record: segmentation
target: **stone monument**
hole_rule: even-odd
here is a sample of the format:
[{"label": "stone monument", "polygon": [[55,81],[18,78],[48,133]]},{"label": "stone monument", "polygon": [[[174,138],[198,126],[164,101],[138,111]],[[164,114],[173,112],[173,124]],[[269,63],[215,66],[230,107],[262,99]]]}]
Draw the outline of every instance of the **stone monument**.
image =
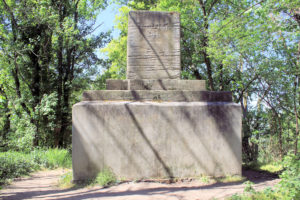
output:
[{"label": "stone monument", "polygon": [[232,92],[214,92],[205,90],[205,80],[180,80],[180,17],[178,13],[167,12],[132,11],[129,13],[127,55],[127,80],[107,80],[107,90],[87,91],[83,93],[83,101],[73,106],[73,149],[72,153],[73,163],[73,177],[74,181],[88,179],[94,177],[104,168],[110,168],[118,177],[128,179],[190,177],[198,176],[202,174],[215,176],[234,175],[241,175],[241,129],[242,117],[240,105],[232,102]]}]

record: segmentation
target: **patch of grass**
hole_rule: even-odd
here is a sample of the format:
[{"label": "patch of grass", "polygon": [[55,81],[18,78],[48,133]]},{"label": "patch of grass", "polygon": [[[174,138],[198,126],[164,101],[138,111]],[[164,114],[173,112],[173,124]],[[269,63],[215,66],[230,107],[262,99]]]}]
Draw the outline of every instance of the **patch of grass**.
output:
[{"label": "patch of grass", "polygon": [[32,172],[43,168],[47,168],[51,169],[60,167],[67,168],[71,167],[72,163],[71,156],[67,150],[63,149],[45,149],[47,150],[40,149],[36,149],[29,153],[17,152],[13,151],[9,152],[0,152],[0,185],[7,184],[9,181],[11,179],[27,175]]},{"label": "patch of grass", "polygon": [[206,184],[213,183],[225,183],[238,182],[245,181],[246,179],[246,177],[244,177],[236,175],[227,175],[224,177],[214,177],[203,175],[199,176],[198,179],[202,182]]},{"label": "patch of grass", "polygon": [[254,192],[255,194],[255,191],[253,187],[254,183],[250,181],[247,181],[243,183],[245,185],[244,192],[253,194]]},{"label": "patch of grass", "polygon": [[212,177],[204,175],[201,175],[199,178],[200,181],[206,184],[210,183],[210,182],[214,181]]},{"label": "patch of grass", "polygon": [[3,184],[7,183],[8,180],[13,178],[18,177],[25,175],[27,175],[31,172],[35,170],[39,169],[39,165],[30,159],[30,155],[23,154],[18,152],[7,152],[3,153],[0,153],[0,185]]},{"label": "patch of grass", "polygon": [[[239,195],[236,194],[228,199],[235,200],[273,200],[278,199],[289,200],[300,199],[300,159],[299,155],[294,155],[293,153],[289,153],[289,154],[285,156],[281,164],[285,170],[280,174],[281,181],[273,189],[269,188],[262,191],[256,192],[251,186],[251,182],[247,183],[243,194]],[[274,168],[269,166],[265,166],[264,170],[278,170],[278,168]],[[277,164],[274,166],[278,166]]]},{"label": "patch of grass", "polygon": [[59,183],[59,187],[62,189],[67,189],[75,187],[75,185],[72,181],[73,177],[73,173],[72,172],[68,172],[66,173],[60,177]]},{"label": "patch of grass", "polygon": [[273,173],[279,172],[283,169],[282,165],[275,163],[271,163],[269,164],[264,164],[259,166],[258,169],[261,170],[267,171]]},{"label": "patch of grass", "polygon": [[277,199],[275,198],[271,198],[269,197],[274,197],[274,192],[269,188],[268,188],[261,192],[256,192],[254,188],[253,187],[254,183],[250,181],[247,181],[243,183],[245,185],[244,192],[243,194],[235,194],[228,198],[226,199],[233,200],[266,200]]},{"label": "patch of grass", "polygon": [[115,175],[109,168],[106,168],[99,173],[97,175],[94,179],[91,179],[74,183],[72,180],[73,178],[73,174],[72,172],[68,172],[61,176],[59,181],[58,186],[63,189],[75,188],[90,187],[97,185],[99,185],[103,187],[107,187],[117,183],[117,179]]},{"label": "patch of grass", "polygon": [[104,187],[110,186],[111,185],[117,182],[117,179],[115,175],[110,169],[106,168],[104,169],[99,173],[98,174],[95,180],[96,183]]},{"label": "patch of grass", "polygon": [[50,149],[45,152],[45,156],[47,161],[48,167],[46,168],[58,168],[56,167],[70,168],[72,165],[72,161],[70,153],[65,149]]},{"label": "patch of grass", "polygon": [[226,175],[228,176],[217,178],[216,177],[216,181],[219,182],[225,183],[238,182],[245,181],[246,179],[246,177],[235,175]]},{"label": "patch of grass", "polygon": [[50,169],[61,167],[64,168],[71,168],[72,164],[72,161],[70,153],[65,149],[60,149],[54,148],[56,149],[49,149],[43,150],[37,149],[31,152],[33,153],[29,154],[31,155],[32,159],[42,167]]},{"label": "patch of grass", "polygon": [[255,191],[251,193],[237,194],[230,196],[232,197],[226,198],[229,200],[270,200],[285,199],[289,199],[285,197],[276,192],[275,192],[270,188],[268,188],[263,191],[257,192]]},{"label": "patch of grass", "polygon": [[251,169],[259,171],[266,171],[271,173],[275,173],[279,172],[283,170],[283,168],[282,164],[276,162],[268,163],[253,162],[248,164],[243,164],[243,168],[247,169]]}]

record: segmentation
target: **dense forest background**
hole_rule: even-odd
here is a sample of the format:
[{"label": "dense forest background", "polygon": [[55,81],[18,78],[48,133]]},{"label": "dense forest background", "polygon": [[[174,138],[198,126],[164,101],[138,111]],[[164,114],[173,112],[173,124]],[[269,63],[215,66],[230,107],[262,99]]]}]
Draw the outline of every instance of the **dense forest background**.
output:
[{"label": "dense forest background", "polygon": [[[243,111],[243,159],[245,163],[258,162],[267,163],[281,160],[287,154],[299,155],[300,81],[300,4],[298,0],[150,0],[135,0],[131,1],[121,0],[108,1],[104,0],[0,0],[0,151],[10,150],[28,152],[37,147],[46,148],[58,147],[71,149],[71,106],[80,100],[82,91],[90,89],[105,89],[105,79],[125,79],[126,66],[127,30],[128,11],[133,10],[146,10],[175,11],[181,13],[181,25],[182,79],[202,79],[207,81],[207,89],[214,91],[232,91],[235,102],[241,104]],[[97,16],[112,2],[119,4],[120,8],[115,20],[115,27],[121,34],[113,40],[109,32],[94,33],[101,25],[95,24]],[[104,56],[100,57],[99,49]]]}]

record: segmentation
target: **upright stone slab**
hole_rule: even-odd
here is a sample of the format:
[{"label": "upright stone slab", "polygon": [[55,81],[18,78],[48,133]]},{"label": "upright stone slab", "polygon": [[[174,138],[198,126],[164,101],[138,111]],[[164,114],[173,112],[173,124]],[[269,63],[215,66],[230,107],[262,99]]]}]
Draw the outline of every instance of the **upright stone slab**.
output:
[{"label": "upright stone slab", "polygon": [[127,79],[180,79],[180,20],[179,13],[170,12],[131,11],[129,14],[128,28],[127,59]]},{"label": "upright stone slab", "polygon": [[85,91],[83,95],[83,101],[74,105],[72,112],[72,140],[73,180],[82,180],[95,177],[97,173],[106,168],[111,169],[119,178],[132,179],[184,177],[194,177],[202,174],[206,175],[219,176],[241,174],[242,155],[241,150],[241,130],[242,120],[241,107],[237,104],[232,102],[232,92],[223,92],[205,91],[205,81],[199,80],[180,80],[180,22],[178,13],[139,11],[134,11],[129,13],[127,80],[107,80],[107,90],[93,91]]}]

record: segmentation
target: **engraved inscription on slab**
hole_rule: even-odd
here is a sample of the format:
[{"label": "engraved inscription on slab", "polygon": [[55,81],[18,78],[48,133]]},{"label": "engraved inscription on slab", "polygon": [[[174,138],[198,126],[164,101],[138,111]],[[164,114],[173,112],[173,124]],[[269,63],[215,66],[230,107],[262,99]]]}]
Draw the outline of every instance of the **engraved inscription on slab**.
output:
[{"label": "engraved inscription on slab", "polygon": [[128,28],[127,61],[127,79],[180,79],[180,18],[179,13],[169,12],[132,11],[129,14]]}]

